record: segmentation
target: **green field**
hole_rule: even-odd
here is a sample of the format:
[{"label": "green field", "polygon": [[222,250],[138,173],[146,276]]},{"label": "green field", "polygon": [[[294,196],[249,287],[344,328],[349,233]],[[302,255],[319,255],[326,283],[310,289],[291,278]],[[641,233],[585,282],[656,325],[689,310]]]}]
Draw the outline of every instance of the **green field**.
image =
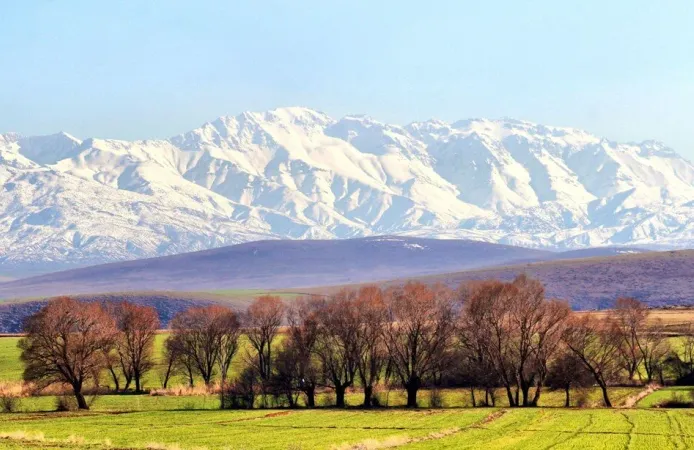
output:
[{"label": "green field", "polygon": [[[213,395],[166,396],[121,394],[90,397],[91,411],[85,412],[55,413],[57,398],[52,396],[22,398],[15,413],[0,414],[0,448],[23,449],[63,448],[88,449],[293,449],[358,449],[401,448],[424,449],[496,448],[609,449],[694,448],[694,414],[691,410],[655,408],[659,403],[676,395],[689,399],[689,388],[671,387],[654,392],[639,401],[636,408],[611,410],[602,408],[564,409],[564,391],[544,391],[539,408],[506,408],[505,397],[501,389],[497,394],[499,408],[471,408],[469,391],[464,389],[447,389],[439,391],[443,408],[429,409],[431,392],[422,390],[419,397],[420,411],[404,410],[405,394],[399,389],[378,391],[377,396],[382,404],[391,407],[365,411],[358,408],[363,396],[359,391],[349,392],[346,399],[349,409],[339,410],[328,407],[335,400],[329,392],[319,394],[317,400],[322,407],[316,410],[258,409],[250,411],[219,411],[219,398]],[[20,381],[22,369],[16,337],[0,338],[0,382]],[[609,389],[614,405],[622,405],[643,390],[639,387]],[[598,406],[601,399],[598,388],[582,391],[584,406]],[[157,388],[161,384],[156,369],[145,378],[146,388]],[[166,334],[157,335],[155,354],[160,357]],[[238,370],[245,356],[243,349],[235,361]],[[575,391],[572,398],[577,399],[581,394]],[[180,378],[172,383],[186,382]]]},{"label": "green field", "polygon": [[508,448],[531,449],[625,449],[692,448],[694,444],[694,416],[687,410],[630,410],[537,408],[531,409],[498,409],[480,408],[407,411],[314,410],[194,411],[154,411],[113,414],[106,412],[51,414],[22,414],[6,415],[0,418],[0,447],[8,448],[115,448],[297,449],[341,448],[370,449],[398,447],[416,449]]}]

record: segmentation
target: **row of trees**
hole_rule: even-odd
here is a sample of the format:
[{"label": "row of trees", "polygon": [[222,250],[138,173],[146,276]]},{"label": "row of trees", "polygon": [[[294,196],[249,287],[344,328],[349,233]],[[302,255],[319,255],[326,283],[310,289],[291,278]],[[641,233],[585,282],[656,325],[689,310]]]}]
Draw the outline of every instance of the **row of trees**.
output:
[{"label": "row of trees", "polygon": [[[574,313],[564,301],[546,299],[542,283],[521,275],[511,282],[484,281],[465,284],[456,290],[414,282],[387,289],[371,286],[344,290],[327,297],[301,298],[286,305],[276,296],[258,297],[242,315],[221,306],[195,307],[179,314],[170,322],[171,333],[166,342],[162,381],[165,388],[174,374],[184,374],[191,386],[198,377],[208,386],[217,380],[221,386],[223,406],[253,406],[256,394],[278,398],[294,407],[302,394],[308,407],[313,407],[318,389],[333,389],[337,407],[344,407],[347,388],[358,386],[364,391],[363,406],[372,406],[374,388],[383,383],[400,385],[407,391],[407,406],[416,407],[418,390],[425,385],[469,387],[473,403],[496,404],[495,391],[502,386],[510,406],[537,406],[544,386],[566,389],[568,406],[570,387],[596,385],[602,389],[605,406],[611,406],[608,385],[641,376],[645,382],[662,376],[665,364],[675,359],[661,331],[648,326],[648,310],[635,299],[618,299],[615,309],[604,315]],[[110,307],[62,298],[53,301],[26,322],[27,335],[20,343],[26,379],[42,383],[62,382],[71,385],[81,409],[88,407],[81,392],[86,380],[97,380],[104,368],[110,373],[118,390],[123,376],[126,390],[133,381],[139,393],[143,374],[153,367],[152,347],[159,322],[153,309],[125,303]],[[243,357],[243,368],[232,374],[231,366],[244,342],[248,342]],[[677,355],[679,367],[683,372],[693,367]],[[485,400],[475,398],[475,390],[484,390]]]},{"label": "row of trees", "polygon": [[121,373],[126,379],[126,390],[134,380],[136,392],[140,392],[142,376],[153,367],[152,350],[156,331],[160,328],[159,319],[154,309],[125,302],[105,307],[98,303],[82,303],[68,297],[61,297],[51,301],[25,322],[26,337],[20,340],[21,358],[25,366],[23,379],[36,383],[40,389],[55,383],[67,384],[73,389],[79,409],[89,409],[82,391],[88,382],[97,382],[105,368],[112,374],[117,390]]}]

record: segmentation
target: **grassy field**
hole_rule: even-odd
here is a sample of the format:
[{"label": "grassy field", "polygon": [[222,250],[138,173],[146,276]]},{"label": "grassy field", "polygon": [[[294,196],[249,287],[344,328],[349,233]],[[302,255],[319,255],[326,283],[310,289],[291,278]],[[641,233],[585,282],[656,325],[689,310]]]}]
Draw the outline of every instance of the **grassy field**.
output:
[{"label": "grassy field", "polygon": [[512,448],[517,449],[623,449],[692,448],[694,444],[694,416],[686,410],[623,410],[589,409],[582,410],[537,408],[531,409],[499,409],[478,408],[453,410],[386,411],[334,410],[172,411],[129,412],[116,414],[105,412],[50,414],[15,414],[0,417],[0,448],[75,448],[238,449],[373,449],[398,447],[412,449]]},{"label": "grassy field", "polygon": [[[362,394],[357,391],[347,393],[347,410],[329,409],[334,399],[330,393],[319,394],[317,401],[323,407],[315,410],[259,409],[248,411],[219,411],[219,398],[213,395],[176,396],[136,395],[126,394],[89,397],[91,409],[87,412],[55,412],[57,398],[52,396],[22,398],[15,413],[0,414],[0,449],[210,449],[271,449],[292,450],[315,449],[374,449],[387,448],[428,449],[504,448],[535,449],[613,449],[694,448],[694,414],[693,410],[655,408],[659,403],[677,394],[689,400],[689,388],[671,387],[654,392],[639,401],[636,408],[605,409],[601,408],[563,408],[564,391],[544,391],[539,408],[507,408],[504,392],[497,392],[498,408],[471,408],[469,391],[462,389],[446,389],[439,391],[443,408],[429,409],[431,392],[422,390],[419,397],[420,410],[404,410],[405,394],[402,390],[380,391],[377,395],[381,403],[390,409],[360,410]],[[0,381],[17,381],[21,379],[21,366],[17,346],[18,337],[0,337]],[[641,392],[642,387],[609,389],[614,405],[621,406]],[[598,406],[601,400],[599,389],[583,391],[585,406]],[[160,384],[156,370],[148,375],[144,386],[157,388]],[[166,334],[157,335],[155,351],[160,358]],[[241,351],[234,363],[241,365],[246,352]],[[580,393],[573,393],[573,400],[579,399]]]}]

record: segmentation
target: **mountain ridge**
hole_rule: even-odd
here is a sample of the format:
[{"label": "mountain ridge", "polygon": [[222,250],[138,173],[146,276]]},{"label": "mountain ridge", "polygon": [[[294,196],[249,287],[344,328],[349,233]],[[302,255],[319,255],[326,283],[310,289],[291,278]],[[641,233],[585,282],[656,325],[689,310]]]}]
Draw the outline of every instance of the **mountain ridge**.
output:
[{"label": "mountain ridge", "polygon": [[387,234],[470,239],[547,249],[569,249],[621,245],[682,248],[694,245],[694,165],[663,144],[655,141],[622,144],[573,128],[548,126],[515,119],[465,119],[450,124],[438,119],[401,125],[386,124],[368,116],[351,115],[338,119],[308,108],[294,107],[222,117],[172,138],[129,141],[93,138],[81,139],[63,132],[48,136],[24,137],[14,133],[0,134],[0,270],[28,264],[90,264],[174,254],[263,239],[332,239]]}]

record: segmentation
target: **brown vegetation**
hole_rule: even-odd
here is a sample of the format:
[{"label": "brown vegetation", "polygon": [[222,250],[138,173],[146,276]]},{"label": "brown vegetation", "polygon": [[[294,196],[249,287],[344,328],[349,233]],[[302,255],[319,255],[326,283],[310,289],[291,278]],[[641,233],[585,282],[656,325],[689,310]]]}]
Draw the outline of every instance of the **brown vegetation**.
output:
[{"label": "brown vegetation", "polygon": [[[337,407],[344,407],[347,389],[361,388],[364,394],[363,407],[379,405],[373,392],[380,387],[397,385],[406,391],[408,407],[417,407],[417,392],[423,387],[432,387],[432,405],[440,403],[439,388],[468,387],[473,405],[496,405],[496,389],[502,387],[510,406],[537,406],[544,388],[565,390],[567,406],[571,404],[570,389],[598,385],[602,389],[604,405],[611,406],[608,389],[612,384],[663,381],[666,366],[680,380],[694,378],[694,336],[683,340],[684,350],[676,354],[668,347],[663,329],[638,300],[626,298],[618,300],[615,309],[602,315],[572,313],[566,302],[547,298],[542,283],[523,275],[508,282],[493,280],[464,283],[456,292],[444,286],[412,282],[386,289],[375,286],[341,290],[325,297],[303,297],[285,305],[279,297],[265,296],[257,298],[243,315],[218,305],[191,308],[174,316],[159,372],[163,388],[154,394],[173,392],[167,385],[174,374],[186,376],[191,391],[196,377],[205,381],[205,391],[219,391],[224,408],[252,408],[260,398],[262,406],[297,406],[302,395],[308,408],[316,406],[316,393],[331,390]],[[134,380],[136,393],[142,391],[141,376],[152,368],[152,344],[159,321],[153,309],[122,302],[105,310],[101,305],[64,298],[52,301],[27,322],[27,336],[21,341],[26,379],[40,384],[65,383],[71,386],[80,408],[87,408],[82,391],[85,382],[97,383],[100,371],[109,371],[118,389],[122,375],[127,389]],[[230,373],[232,358],[237,354],[242,333],[247,337],[250,350],[239,373]],[[474,398],[481,389],[484,398]]]}]

